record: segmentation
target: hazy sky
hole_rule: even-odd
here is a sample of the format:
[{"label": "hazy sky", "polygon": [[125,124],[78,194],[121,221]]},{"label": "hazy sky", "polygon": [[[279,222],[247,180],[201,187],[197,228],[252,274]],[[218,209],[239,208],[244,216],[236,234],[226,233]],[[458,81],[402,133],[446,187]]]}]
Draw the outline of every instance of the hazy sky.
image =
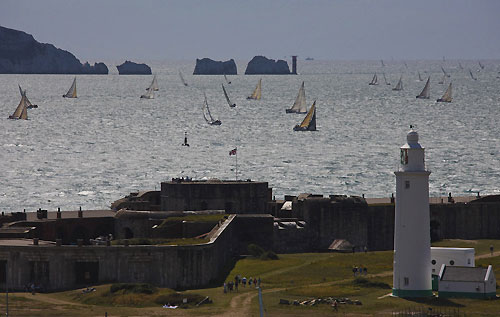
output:
[{"label": "hazy sky", "polygon": [[440,59],[444,56],[449,59],[485,59],[500,58],[500,1],[425,0],[321,1],[273,0],[190,0],[170,1],[148,0],[137,1],[127,0],[88,0],[84,1],[62,0],[0,0],[0,25],[24,31],[31,34],[40,42],[51,43],[76,55],[80,60],[139,59],[183,59],[188,60],[204,57],[219,59],[248,59],[259,54],[274,58],[296,55],[331,60],[348,59]]}]

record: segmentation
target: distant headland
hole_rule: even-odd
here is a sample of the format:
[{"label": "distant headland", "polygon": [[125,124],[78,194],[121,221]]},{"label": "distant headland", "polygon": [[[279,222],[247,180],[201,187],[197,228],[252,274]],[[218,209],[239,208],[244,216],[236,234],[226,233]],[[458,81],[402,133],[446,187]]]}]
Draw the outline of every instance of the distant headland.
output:
[{"label": "distant headland", "polygon": [[233,59],[226,61],[215,61],[211,59],[207,58],[201,59],[196,59],[196,65],[193,74],[194,75],[237,75],[237,68],[235,63]]},{"label": "distant headland", "polygon": [[35,40],[33,36],[24,32],[0,26],[0,73],[3,74],[108,74],[108,67],[103,63],[96,63],[92,66],[87,62],[83,65],[71,52],[56,48],[53,44],[40,43]]},{"label": "distant headland", "polygon": [[279,74],[277,75],[286,74],[291,74],[290,70],[286,61],[282,60],[277,60],[269,59],[263,56],[255,56],[248,64],[246,69],[245,74],[249,74],[251,75],[256,74],[263,75],[272,74],[270,75]]},{"label": "distant headland", "polygon": [[147,65],[143,63],[141,64],[129,61],[125,61],[123,64],[116,66],[120,75],[151,75],[152,73],[151,68]]}]

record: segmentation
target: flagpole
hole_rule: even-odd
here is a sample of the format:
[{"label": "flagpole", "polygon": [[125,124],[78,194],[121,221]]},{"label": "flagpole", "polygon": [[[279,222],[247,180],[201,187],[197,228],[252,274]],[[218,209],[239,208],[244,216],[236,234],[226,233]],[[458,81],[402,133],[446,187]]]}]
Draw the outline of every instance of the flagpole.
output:
[{"label": "flagpole", "polygon": [[238,180],[238,160],[237,162],[238,152],[236,147],[236,166],[235,170],[236,176],[236,180]]}]

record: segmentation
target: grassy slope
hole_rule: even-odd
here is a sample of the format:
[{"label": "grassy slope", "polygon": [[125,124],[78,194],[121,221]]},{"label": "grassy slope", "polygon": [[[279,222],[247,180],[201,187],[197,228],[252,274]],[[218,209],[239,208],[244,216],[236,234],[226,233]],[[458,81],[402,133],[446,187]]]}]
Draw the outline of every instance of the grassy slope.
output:
[{"label": "grassy slope", "polygon": [[[311,307],[286,306],[278,304],[280,298],[291,300],[330,296],[335,297],[347,297],[362,301],[362,306],[341,305],[338,312],[350,315],[371,315],[375,312],[388,313],[413,307],[432,307],[436,310],[459,310],[470,316],[498,316],[499,301],[491,301],[460,299],[454,300],[432,299],[419,301],[388,297],[378,298],[391,292],[389,288],[377,287],[367,287],[353,284],[352,266],[367,266],[369,275],[366,277],[371,281],[392,285],[392,251],[376,252],[349,254],[324,253],[280,255],[280,260],[261,260],[249,258],[238,261],[226,280],[233,280],[236,274],[247,277],[261,277],[264,303],[268,315],[279,316],[299,316],[308,314],[316,316],[326,316],[332,314],[331,308],[326,305]],[[97,287],[98,291],[88,296],[77,290],[50,294],[38,294],[30,298],[28,306],[24,298],[11,296],[10,309],[17,316],[77,316],[102,315],[105,310],[111,315],[128,316],[165,314],[166,311],[154,303],[154,299],[146,295],[134,296],[117,296],[113,300],[103,295],[110,285]],[[223,294],[222,287],[185,291],[211,297],[215,303],[196,308],[167,311],[169,316],[195,316],[218,315],[230,309],[230,301],[237,296],[251,294],[250,315],[258,316],[258,308],[256,290],[247,286],[237,293]],[[442,246],[475,246],[477,255],[489,253],[489,244],[494,244],[496,250],[500,250],[500,240],[481,240],[474,242],[459,240],[451,240],[437,243]],[[476,265],[486,265],[490,263],[494,265],[496,276],[500,276],[500,255],[477,260]],[[50,306],[41,297],[62,302]],[[153,305],[143,308],[123,307],[118,305],[145,306]],[[0,310],[4,311],[4,301],[0,299]],[[163,289],[159,291],[169,294],[170,290]],[[91,303],[95,305],[88,305],[84,303]]]}]

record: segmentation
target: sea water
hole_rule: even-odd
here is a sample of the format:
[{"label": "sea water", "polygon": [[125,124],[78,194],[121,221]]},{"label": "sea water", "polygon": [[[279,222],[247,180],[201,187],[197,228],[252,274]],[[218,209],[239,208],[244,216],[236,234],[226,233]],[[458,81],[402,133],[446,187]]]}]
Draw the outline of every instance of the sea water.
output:
[{"label": "sea water", "polygon": [[[236,175],[236,158],[238,178],[269,182],[276,197],[301,193],[363,195],[367,197],[387,197],[396,191],[394,172],[399,166],[399,147],[403,145],[410,125],[415,126],[420,136],[420,142],[426,149],[426,165],[430,172],[430,196],[448,195],[500,194],[500,162],[500,61],[482,61],[486,69],[481,69],[476,61],[460,61],[464,68],[460,69],[457,61],[406,61],[386,61],[384,67],[377,61],[332,62],[332,61],[299,61],[298,76],[244,75],[246,61],[238,62],[238,76],[228,76],[231,84],[226,83],[223,76],[193,76],[194,62],[150,62],[160,86],[153,100],[139,99],[151,82],[152,76],[119,76],[110,62],[110,75],[77,75],[77,99],[62,98],[72,83],[74,75],[0,75],[0,187],[0,211],[32,211],[38,208],[53,210],[109,208],[111,202],[135,191],[160,189],[160,183],[175,177],[234,179]],[[294,132],[292,128],[303,120],[304,114],[286,114],[284,109],[292,107],[302,81],[304,81],[308,108],[316,99],[318,132]],[[27,91],[28,98],[40,107],[28,111],[29,120],[7,120],[21,100],[17,84]],[[223,121],[221,126],[209,126],[201,114],[205,92],[213,116]],[[437,103],[451,79],[453,83],[453,103]],[[415,99],[423,88],[427,76],[431,76],[431,96],[429,100]],[[261,77],[262,78],[262,100],[246,100]],[[222,83],[238,107],[230,108],[223,97]],[[443,75],[440,65],[451,75],[443,86],[438,83]],[[402,74],[404,91],[391,91]],[[376,71],[379,79],[379,86],[368,85]],[[185,87],[180,80],[179,71],[183,74],[189,86]],[[189,147],[181,146],[187,131]],[[470,67],[478,81],[472,80],[468,72]],[[383,72],[392,85],[384,85]],[[237,158],[228,152],[237,147]],[[419,82],[417,72],[421,72],[424,82]]]}]

